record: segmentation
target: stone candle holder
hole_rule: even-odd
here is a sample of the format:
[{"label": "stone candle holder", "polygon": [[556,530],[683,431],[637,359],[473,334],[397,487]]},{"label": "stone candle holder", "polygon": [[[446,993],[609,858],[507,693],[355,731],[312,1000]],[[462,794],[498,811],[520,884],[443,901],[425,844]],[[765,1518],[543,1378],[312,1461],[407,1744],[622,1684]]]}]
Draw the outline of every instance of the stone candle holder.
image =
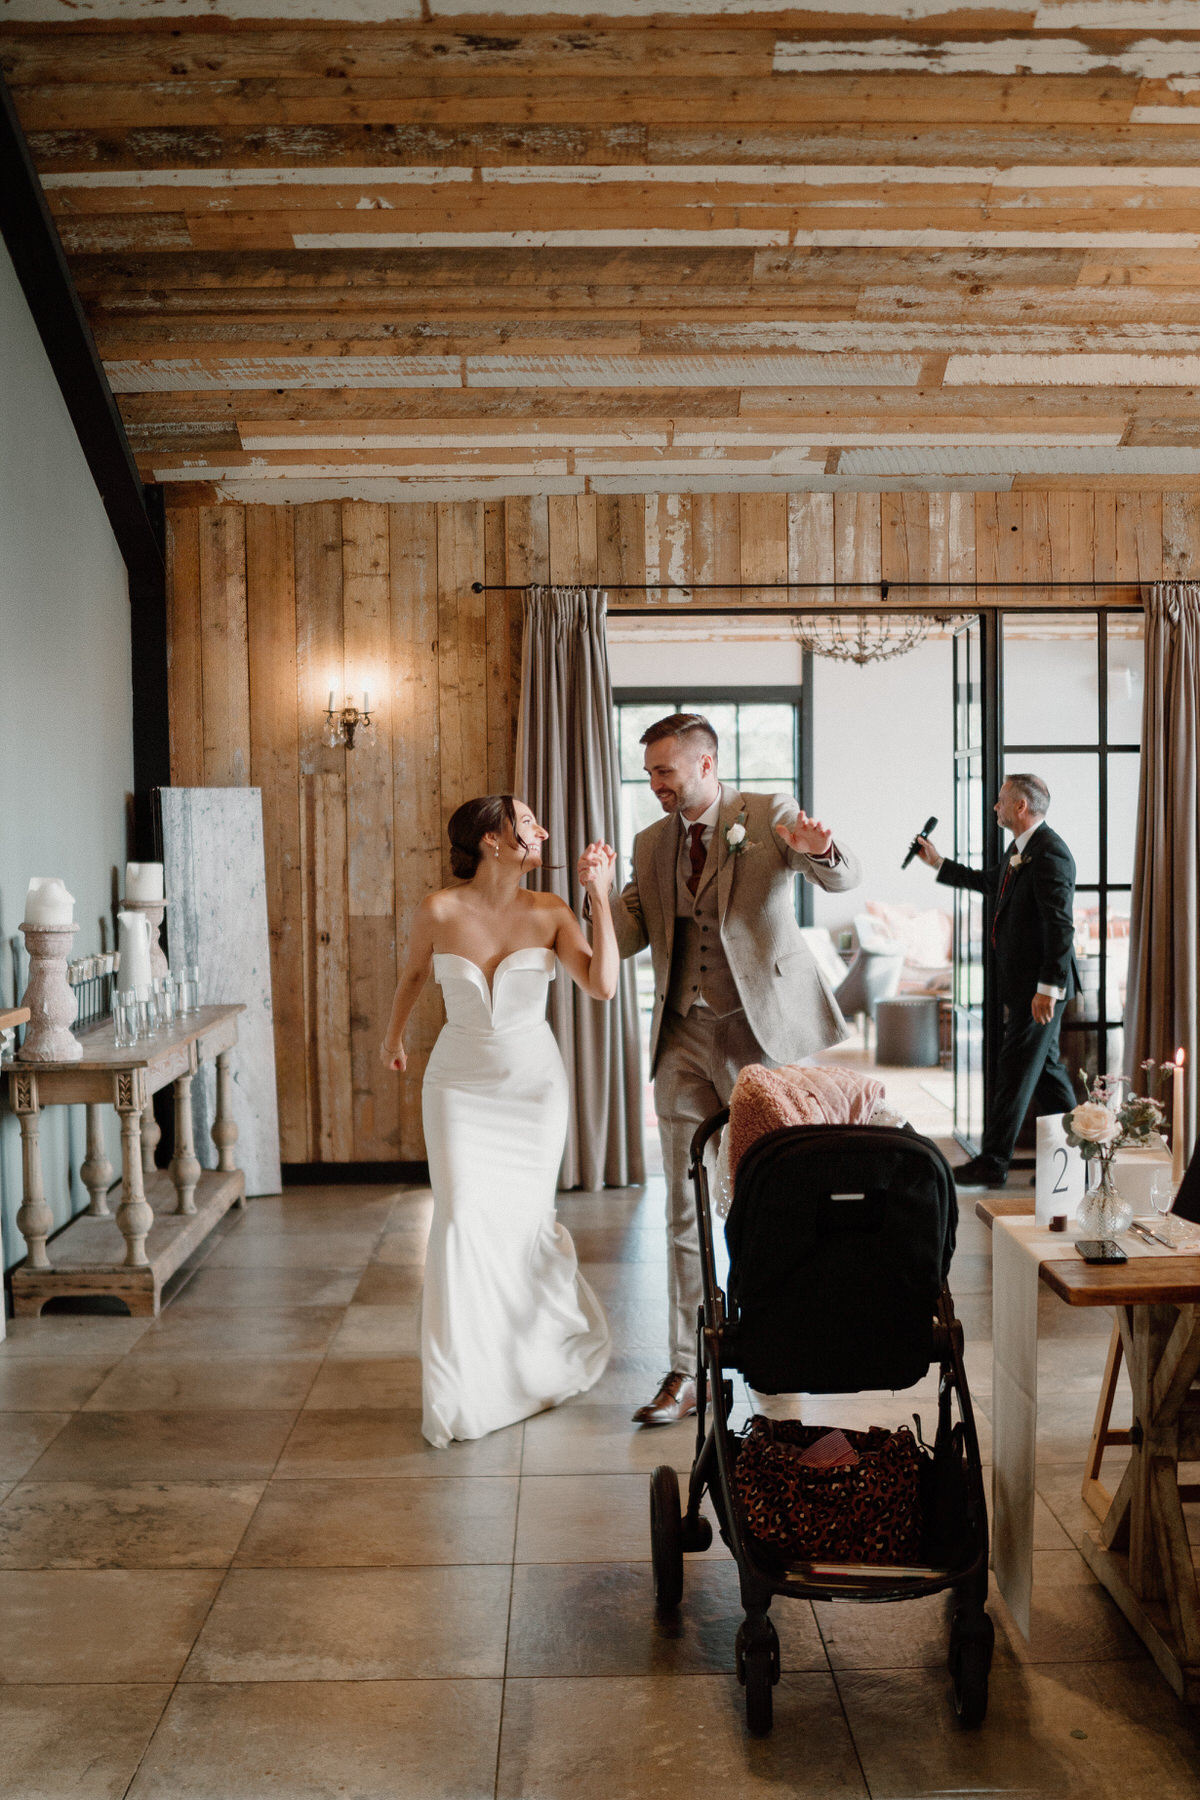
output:
[{"label": "stone candle holder", "polygon": [[24,1043],[16,1055],[18,1060],[29,1062],[72,1062],[83,1058],[82,1046],[69,1029],[76,1016],[76,998],[67,980],[67,958],[79,926],[75,923],[55,925],[35,925],[24,922],[19,927],[25,938],[30,964],[29,984],[20,1004],[29,1008],[30,1016]]},{"label": "stone candle holder", "polygon": [[150,925],[150,971],[152,980],[165,979],[169,973],[168,961],[160,943],[160,934],[168,901],[164,898],[157,900],[146,900],[126,899],[121,901],[120,910],[139,912],[146,916]]}]

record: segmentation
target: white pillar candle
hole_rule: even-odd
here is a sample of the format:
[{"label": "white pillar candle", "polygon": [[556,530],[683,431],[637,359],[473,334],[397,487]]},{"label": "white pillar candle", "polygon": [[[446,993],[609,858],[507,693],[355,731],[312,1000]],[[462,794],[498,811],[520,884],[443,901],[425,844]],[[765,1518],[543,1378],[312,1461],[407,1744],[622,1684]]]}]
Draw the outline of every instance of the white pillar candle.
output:
[{"label": "white pillar candle", "polygon": [[125,899],[145,902],[154,902],[162,900],[164,895],[163,863],[149,863],[127,862],[125,874]]},{"label": "white pillar candle", "polygon": [[1184,1140],[1184,1072],[1185,1052],[1181,1046],[1177,1051],[1173,1075],[1171,1130],[1172,1158],[1172,1184],[1177,1192],[1183,1178],[1185,1145]]},{"label": "white pillar candle", "polygon": [[364,690],[362,700],[362,710],[364,714],[369,713],[369,694]]},{"label": "white pillar candle", "polygon": [[125,991],[149,986],[151,981],[150,956],[150,924],[144,913],[121,911],[118,916],[120,971],[118,981],[119,991]]},{"label": "white pillar candle", "polygon": [[68,892],[63,881],[58,878],[35,877],[30,880],[24,911],[24,923],[36,926],[68,925],[73,923],[74,899]]},{"label": "white pillar candle", "polygon": [[335,694],[334,690],[329,690],[328,703],[327,712],[332,713],[335,707]]}]

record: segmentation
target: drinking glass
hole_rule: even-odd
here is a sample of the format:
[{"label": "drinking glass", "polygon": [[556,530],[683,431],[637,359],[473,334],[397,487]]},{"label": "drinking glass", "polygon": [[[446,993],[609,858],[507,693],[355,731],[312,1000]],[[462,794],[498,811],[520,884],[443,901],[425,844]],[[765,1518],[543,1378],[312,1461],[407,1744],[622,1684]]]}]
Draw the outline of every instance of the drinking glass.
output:
[{"label": "drinking glass", "polygon": [[1152,1177],[1150,1189],[1150,1197],[1152,1205],[1158,1214],[1165,1217],[1173,1208],[1175,1193],[1170,1171],[1164,1168],[1155,1171]]},{"label": "drinking glass", "polygon": [[176,1011],[176,985],[170,973],[165,977],[155,980],[153,984],[160,1021],[167,1028],[174,1022]]},{"label": "drinking glass", "polygon": [[157,1031],[159,1023],[158,1011],[153,986],[142,986],[135,991],[138,1013],[138,1025],[139,1035],[148,1038],[153,1037]]},{"label": "drinking glass", "polygon": [[137,1042],[139,1031],[138,1006],[136,995],[130,990],[121,990],[114,993],[112,1003],[114,1042],[117,1047],[131,1047]]},{"label": "drinking glass", "polygon": [[180,1011],[191,1014],[199,1010],[200,974],[199,965],[193,963],[184,966],[180,989]]}]

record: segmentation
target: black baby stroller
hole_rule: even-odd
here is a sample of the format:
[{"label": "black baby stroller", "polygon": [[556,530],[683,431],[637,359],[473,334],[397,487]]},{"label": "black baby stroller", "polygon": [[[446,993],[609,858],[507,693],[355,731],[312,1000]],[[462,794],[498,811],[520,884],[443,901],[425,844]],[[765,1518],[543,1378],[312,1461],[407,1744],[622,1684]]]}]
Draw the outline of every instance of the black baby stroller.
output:
[{"label": "black baby stroller", "polygon": [[[651,1541],[656,1603],[661,1612],[676,1609],[683,1593],[683,1553],[708,1549],[713,1533],[700,1505],[707,1490],[724,1539],[737,1562],[744,1619],[737,1633],[736,1658],[751,1733],[765,1734],[772,1724],[772,1688],[779,1678],[779,1643],[768,1612],[774,1596],[869,1602],[900,1600],[954,1590],[949,1660],[955,1707],[963,1724],[979,1724],[985,1715],[994,1630],[986,1611],[988,1535],[979,1449],[962,1356],[962,1334],[945,1279],[954,1247],[957,1205],[950,1168],[934,1144],[908,1130],[879,1126],[795,1126],[771,1132],[750,1145],[738,1166],[726,1231],[730,1260],[728,1299],[718,1286],[705,1147],[729,1119],[727,1108],[702,1124],[693,1138],[691,1170],[699,1222],[704,1298],[698,1330],[697,1447],[683,1512],[675,1469],[660,1465],[651,1478]],[[807,1549],[807,1560],[781,1556],[753,1519],[738,1493],[737,1461],[748,1441],[730,1430],[734,1368],[760,1393],[836,1394],[911,1388],[936,1364],[939,1370],[936,1433],[931,1453],[901,1433],[871,1433],[909,1452],[913,1481],[911,1517],[919,1553],[881,1564],[877,1554]]]}]

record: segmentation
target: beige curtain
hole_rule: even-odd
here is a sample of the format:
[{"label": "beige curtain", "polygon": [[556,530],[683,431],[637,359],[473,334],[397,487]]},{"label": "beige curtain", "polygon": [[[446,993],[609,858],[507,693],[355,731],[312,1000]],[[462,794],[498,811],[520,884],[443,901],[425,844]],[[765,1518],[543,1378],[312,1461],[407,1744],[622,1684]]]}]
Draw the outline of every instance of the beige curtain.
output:
[{"label": "beige curtain", "polygon": [[[551,833],[541,885],[564,899],[578,915],[582,896],[575,877],[577,858],[587,843],[600,838],[618,848],[619,788],[602,594],[598,589],[532,588],[526,593],[515,789]],[[571,1120],[560,1178],[562,1188],[632,1185],[644,1181],[641,1086],[633,965],[625,962],[613,1003],[594,1002],[562,975],[551,987],[550,1021],[566,1065],[571,1093]]]},{"label": "beige curtain", "polygon": [[1200,986],[1200,582],[1154,583],[1145,589],[1145,681],[1138,821],[1133,877],[1131,934],[1127,1001],[1127,1073],[1144,1092],[1139,1064],[1147,1057],[1166,1062],[1181,1045],[1187,1056],[1185,1144],[1190,1154],[1197,1123],[1198,993]]}]

